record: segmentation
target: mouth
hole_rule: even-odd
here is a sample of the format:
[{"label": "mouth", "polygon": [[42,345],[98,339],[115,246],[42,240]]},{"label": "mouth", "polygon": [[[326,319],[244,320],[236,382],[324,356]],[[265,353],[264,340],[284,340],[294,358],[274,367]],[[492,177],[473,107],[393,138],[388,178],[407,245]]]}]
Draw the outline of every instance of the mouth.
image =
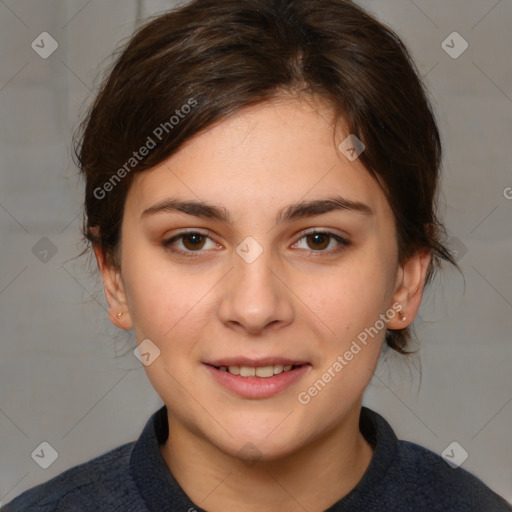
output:
[{"label": "mouth", "polygon": [[291,387],[301,379],[312,369],[312,365],[308,362],[277,358],[269,358],[257,360],[243,358],[227,359],[205,363],[204,365],[212,379],[223,388],[239,396],[252,399],[261,399],[271,397]]},{"label": "mouth", "polygon": [[217,370],[229,373],[233,375],[245,378],[251,377],[264,378],[262,379],[270,378],[283,373],[292,371],[305,365],[306,363],[301,364],[274,364],[258,366],[236,365],[228,365],[230,366],[222,365],[210,365],[217,369]]}]

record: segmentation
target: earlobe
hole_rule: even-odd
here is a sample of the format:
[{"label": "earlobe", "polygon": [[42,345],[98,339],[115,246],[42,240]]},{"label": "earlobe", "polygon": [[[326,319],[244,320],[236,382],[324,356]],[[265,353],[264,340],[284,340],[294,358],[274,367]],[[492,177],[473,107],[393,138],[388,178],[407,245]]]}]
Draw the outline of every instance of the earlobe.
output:
[{"label": "earlobe", "polygon": [[403,329],[409,326],[413,321],[419,309],[423,293],[427,272],[431,258],[431,251],[427,248],[422,248],[406,260],[406,262],[398,269],[396,285],[395,291],[393,297],[393,304],[397,303],[401,305],[397,317],[390,320],[388,324],[388,329]]},{"label": "earlobe", "polygon": [[103,251],[99,246],[95,246],[94,250],[97,262],[102,278],[105,296],[109,309],[108,313],[110,321],[119,328],[127,330],[132,329],[132,324],[127,304],[125,291],[120,269],[108,264]]}]

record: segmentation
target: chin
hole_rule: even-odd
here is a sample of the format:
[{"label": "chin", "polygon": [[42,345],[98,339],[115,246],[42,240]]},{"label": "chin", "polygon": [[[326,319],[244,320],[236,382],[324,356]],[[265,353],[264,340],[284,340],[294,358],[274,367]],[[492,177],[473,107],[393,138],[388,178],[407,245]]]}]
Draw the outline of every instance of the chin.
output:
[{"label": "chin", "polygon": [[240,429],[236,430],[236,438],[232,438],[224,439],[225,443],[217,446],[224,452],[249,464],[253,464],[258,461],[264,462],[268,462],[284,458],[295,452],[301,448],[301,444],[304,440],[298,437],[294,431],[288,427],[281,432],[274,432],[268,435],[271,430],[266,430],[264,434],[259,433],[256,435],[253,431]]}]

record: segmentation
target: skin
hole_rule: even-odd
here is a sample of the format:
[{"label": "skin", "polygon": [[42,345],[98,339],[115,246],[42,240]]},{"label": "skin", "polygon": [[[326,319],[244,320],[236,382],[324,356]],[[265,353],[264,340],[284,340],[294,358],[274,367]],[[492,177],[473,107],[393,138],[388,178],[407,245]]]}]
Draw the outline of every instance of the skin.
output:
[{"label": "skin", "polygon": [[[161,165],[136,175],[127,195],[122,226],[121,269],[106,266],[100,249],[95,249],[113,324],[123,329],[134,329],[138,342],[148,338],[160,349],[160,355],[144,371],[167,407],[171,435],[161,451],[169,469],[195,504],[209,511],[323,511],[352,490],[367,469],[374,451],[358,429],[362,396],[375,370],[386,332],[384,328],[305,406],[296,399],[327,371],[364,329],[374,325],[379,316],[399,301],[408,320],[403,321],[395,314],[386,327],[400,330],[412,322],[419,308],[430,254],[428,250],[419,251],[403,265],[399,265],[394,216],[381,189],[359,160],[351,162],[336,148],[347,135],[339,123],[335,128],[332,109],[319,99],[283,97],[243,110],[195,137]],[[245,399],[220,386],[206,370],[203,361],[239,355],[255,358],[273,355],[309,361],[308,373],[287,389],[268,399]],[[275,225],[276,212],[297,201],[328,198],[335,195],[367,204],[373,212],[372,216],[348,210],[331,212]],[[141,218],[142,211],[169,197],[212,203],[227,208],[233,219],[232,225],[180,213],[161,213]],[[172,253],[162,242],[192,227],[211,238],[176,240],[173,247],[191,253],[201,251],[197,259]],[[249,264],[235,250],[247,236],[253,237],[264,251]],[[318,241],[302,233],[315,227],[348,238],[350,245],[343,248],[333,237]],[[247,442],[256,447],[257,459],[251,462]]]}]

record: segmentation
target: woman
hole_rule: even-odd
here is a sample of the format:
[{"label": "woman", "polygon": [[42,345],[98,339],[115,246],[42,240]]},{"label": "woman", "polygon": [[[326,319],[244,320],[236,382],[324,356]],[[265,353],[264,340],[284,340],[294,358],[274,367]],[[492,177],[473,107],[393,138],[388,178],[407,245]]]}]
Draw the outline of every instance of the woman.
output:
[{"label": "woman", "polygon": [[92,245],[101,272],[111,321],[121,329],[135,330],[139,356],[151,382],[165,404],[149,420],[139,440],[117,448],[22,494],[3,510],[242,511],[511,511],[506,501],[465,470],[452,468],[438,454],[397,438],[384,418],[360,404],[384,345],[407,355],[410,325],[418,311],[424,289],[443,260],[457,266],[443,242],[444,229],[435,212],[442,149],[437,126],[423,88],[405,47],[394,33],[351,2],[343,0],[198,0],[149,22],[135,34],[115,64],[86,118],[76,152],[86,182],[84,235]]}]

